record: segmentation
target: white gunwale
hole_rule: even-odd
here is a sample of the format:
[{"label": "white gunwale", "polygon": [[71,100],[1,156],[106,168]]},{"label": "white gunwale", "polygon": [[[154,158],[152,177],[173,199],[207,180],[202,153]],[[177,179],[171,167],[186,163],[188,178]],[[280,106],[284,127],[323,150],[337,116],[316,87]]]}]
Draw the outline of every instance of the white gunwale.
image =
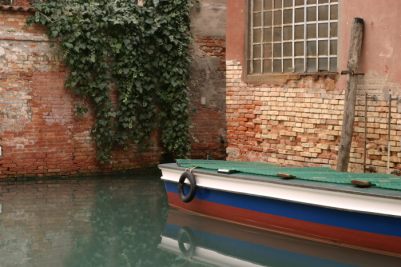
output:
[{"label": "white gunwale", "polygon": [[[397,217],[401,217],[401,197],[390,197],[371,194],[357,193],[331,189],[302,186],[285,183],[280,183],[263,180],[251,179],[235,176],[230,176],[199,171],[194,171],[196,178],[197,186],[207,188],[223,191],[248,195],[271,198],[317,206],[326,207],[356,212],[367,213]],[[170,181],[177,183],[184,169],[183,168],[159,165],[159,167],[162,171],[162,180]]]}]

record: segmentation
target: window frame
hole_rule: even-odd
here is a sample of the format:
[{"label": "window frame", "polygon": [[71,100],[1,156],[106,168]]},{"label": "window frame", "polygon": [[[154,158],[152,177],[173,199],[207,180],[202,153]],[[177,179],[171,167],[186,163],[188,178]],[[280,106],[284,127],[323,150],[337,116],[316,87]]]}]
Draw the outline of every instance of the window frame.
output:
[{"label": "window frame", "polygon": [[[272,84],[276,84],[280,85],[285,83],[291,80],[298,80],[302,78],[307,76],[316,78],[320,78],[318,77],[337,79],[339,74],[338,67],[339,69],[339,50],[340,36],[339,32],[340,12],[340,4],[341,0],[338,0],[337,7],[338,7],[337,22],[337,52],[336,56],[337,58],[337,62],[336,71],[302,72],[277,72],[255,73],[249,73],[249,66],[248,62],[250,57],[249,52],[249,47],[251,44],[250,40],[251,36],[250,30],[251,8],[250,0],[245,0],[245,5],[244,10],[245,14],[245,33],[243,65],[243,78],[246,83],[257,84],[267,83]],[[307,24],[305,21],[304,23],[305,27]],[[318,37],[315,38],[318,40]]]},{"label": "window frame", "polygon": [[13,0],[4,0],[6,1],[3,0],[1,2],[0,0],[0,5],[3,6],[4,5],[5,6],[9,6],[13,5]]}]

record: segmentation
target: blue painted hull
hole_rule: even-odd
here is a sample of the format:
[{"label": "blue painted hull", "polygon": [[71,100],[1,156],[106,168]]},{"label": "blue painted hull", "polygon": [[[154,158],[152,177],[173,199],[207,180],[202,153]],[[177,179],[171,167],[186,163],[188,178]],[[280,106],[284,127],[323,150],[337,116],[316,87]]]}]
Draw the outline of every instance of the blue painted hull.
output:
[{"label": "blue painted hull", "polygon": [[226,192],[199,187],[196,192],[195,199],[189,203],[181,202],[177,192],[177,183],[165,181],[166,188],[171,205],[210,216],[260,228],[268,229],[306,237],[344,244],[350,246],[401,255],[401,218],[364,213],[317,206],[269,198]]}]

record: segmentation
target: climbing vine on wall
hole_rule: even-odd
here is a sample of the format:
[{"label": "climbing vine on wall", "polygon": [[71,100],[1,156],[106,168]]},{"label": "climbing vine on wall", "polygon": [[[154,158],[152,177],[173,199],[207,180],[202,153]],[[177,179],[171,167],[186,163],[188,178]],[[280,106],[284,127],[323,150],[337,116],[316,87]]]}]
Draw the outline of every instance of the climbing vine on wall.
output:
[{"label": "climbing vine on wall", "polygon": [[[98,158],[101,162],[109,161],[112,148],[116,145],[128,145],[132,143],[143,145],[149,142],[151,134],[156,128],[160,128],[161,142],[165,151],[177,156],[184,156],[188,150],[188,113],[187,84],[190,58],[188,50],[191,39],[189,15],[191,0],[147,0],[142,7],[132,0],[49,0],[34,3],[36,13],[30,18],[30,22],[47,26],[49,37],[60,42],[65,63],[69,70],[69,76],[65,85],[84,100],[92,104],[96,117],[92,133],[96,142]],[[111,94],[113,87],[117,93],[117,103],[112,103]],[[77,111],[85,111],[81,106]]]}]

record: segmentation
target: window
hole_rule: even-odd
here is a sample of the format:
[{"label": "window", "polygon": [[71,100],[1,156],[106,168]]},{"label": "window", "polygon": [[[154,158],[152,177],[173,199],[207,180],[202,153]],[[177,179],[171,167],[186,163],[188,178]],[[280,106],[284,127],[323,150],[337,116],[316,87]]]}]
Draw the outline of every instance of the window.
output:
[{"label": "window", "polygon": [[248,53],[248,74],[276,73],[288,73],[292,72],[299,73],[334,72],[337,70],[337,35],[338,13],[338,0],[249,0],[249,30]]},{"label": "window", "polygon": [[14,0],[0,0],[0,5],[11,5],[13,1]]}]

